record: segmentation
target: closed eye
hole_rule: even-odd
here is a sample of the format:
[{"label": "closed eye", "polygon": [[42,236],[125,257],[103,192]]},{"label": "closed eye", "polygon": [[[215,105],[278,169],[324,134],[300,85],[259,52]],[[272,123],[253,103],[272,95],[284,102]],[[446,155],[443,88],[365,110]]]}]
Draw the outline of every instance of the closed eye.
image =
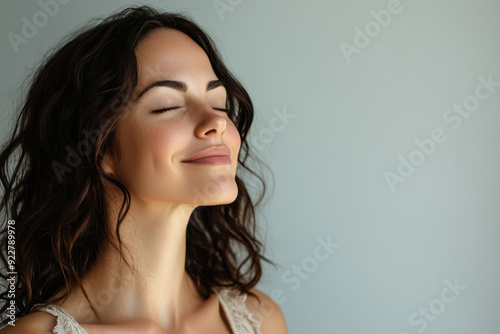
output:
[{"label": "closed eye", "polygon": [[[178,108],[180,108],[180,106],[175,106],[177,107],[172,107],[168,108],[160,109],[152,111],[152,113],[161,113],[177,109]],[[217,110],[225,112],[229,112],[229,109],[219,108],[214,108],[212,109]]]},{"label": "closed eye", "polygon": [[177,107],[166,108],[152,111],[152,113],[161,113],[172,110],[179,108],[181,106],[175,106]]}]

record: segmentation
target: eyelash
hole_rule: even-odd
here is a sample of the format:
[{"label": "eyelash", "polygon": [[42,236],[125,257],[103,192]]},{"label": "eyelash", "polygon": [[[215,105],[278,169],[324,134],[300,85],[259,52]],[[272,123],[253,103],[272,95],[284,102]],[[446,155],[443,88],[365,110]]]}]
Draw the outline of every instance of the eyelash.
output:
[{"label": "eyelash", "polygon": [[[151,111],[154,113],[162,113],[164,112],[173,110],[178,108],[181,106],[178,106],[174,107],[162,109]],[[229,112],[229,109],[215,108],[212,109],[225,112]]]}]

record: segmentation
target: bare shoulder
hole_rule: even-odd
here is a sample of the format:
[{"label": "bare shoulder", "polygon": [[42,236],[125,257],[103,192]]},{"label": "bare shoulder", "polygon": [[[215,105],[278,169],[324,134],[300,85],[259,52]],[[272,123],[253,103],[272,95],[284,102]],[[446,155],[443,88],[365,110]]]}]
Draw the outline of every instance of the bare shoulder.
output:
[{"label": "bare shoulder", "polygon": [[51,334],[53,329],[57,323],[56,317],[48,313],[44,312],[34,312],[16,320],[14,324],[16,326],[8,326],[1,330],[0,329],[0,334],[24,334],[28,333],[33,334]]},{"label": "bare shoulder", "polygon": [[287,334],[286,323],[284,315],[278,304],[270,297],[268,295],[257,289],[249,290],[259,297],[260,301],[256,298],[249,295],[246,301],[246,305],[249,311],[253,314],[254,318],[258,320],[260,324],[261,332],[264,334]]}]

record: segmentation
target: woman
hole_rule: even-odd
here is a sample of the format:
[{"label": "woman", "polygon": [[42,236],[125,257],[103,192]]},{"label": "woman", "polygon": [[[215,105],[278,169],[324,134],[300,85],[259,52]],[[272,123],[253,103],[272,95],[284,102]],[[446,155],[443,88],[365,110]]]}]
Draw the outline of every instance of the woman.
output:
[{"label": "woman", "polygon": [[[256,236],[254,207],[262,201],[263,191],[254,205],[243,180],[236,175],[238,165],[263,182],[245,163],[250,155],[246,137],[253,119],[253,107],[247,92],[225,67],[210,38],[197,26],[182,15],[157,12],[149,7],[127,8],[78,34],[46,59],[35,74],[12,136],[0,155],[1,179],[4,189],[2,209],[9,221],[2,233],[3,278],[9,279],[15,271],[16,281],[2,295],[5,333],[274,333],[286,333],[284,316],[278,305],[267,295],[254,288],[262,275],[261,260],[266,261]],[[15,258],[6,252],[15,248]]]}]

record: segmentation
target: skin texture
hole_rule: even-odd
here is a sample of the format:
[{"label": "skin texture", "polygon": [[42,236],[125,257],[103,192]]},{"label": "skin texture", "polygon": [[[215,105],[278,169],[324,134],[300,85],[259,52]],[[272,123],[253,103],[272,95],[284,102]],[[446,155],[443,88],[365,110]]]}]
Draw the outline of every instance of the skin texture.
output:
[{"label": "skin texture", "polygon": [[[240,137],[237,129],[225,112],[214,108],[225,108],[226,94],[222,86],[206,92],[207,82],[217,79],[205,52],[186,35],[176,30],[156,29],[149,34],[137,45],[136,52],[139,65],[139,81],[137,94],[152,83],[161,80],[183,81],[188,88],[185,93],[169,87],[154,87],[128,105],[115,131],[121,154],[104,157],[103,164],[106,171],[126,186],[131,194],[131,208],[120,230],[126,256],[135,266],[136,272],[132,273],[116,252],[108,246],[97,263],[83,279],[85,289],[100,313],[101,320],[96,319],[81,291],[75,289],[61,306],[79,322],[90,333],[231,333],[215,294],[205,301],[196,291],[194,284],[185,271],[186,229],[190,215],[197,206],[232,203],[238,194],[235,178],[240,147]],[[247,298],[247,307],[258,316],[263,333],[286,333],[284,316],[278,305],[266,295],[254,289],[264,302],[260,304],[253,298]],[[16,326],[1,331],[6,334],[27,331],[34,333],[50,333],[55,324],[55,317],[43,312],[36,312],[17,321]],[[200,151],[214,145],[225,145],[230,151],[231,164],[219,165],[189,164],[181,161]],[[115,223],[121,198],[110,185],[108,189],[111,206],[110,221]],[[161,114],[152,111],[172,107],[179,107]]]}]

